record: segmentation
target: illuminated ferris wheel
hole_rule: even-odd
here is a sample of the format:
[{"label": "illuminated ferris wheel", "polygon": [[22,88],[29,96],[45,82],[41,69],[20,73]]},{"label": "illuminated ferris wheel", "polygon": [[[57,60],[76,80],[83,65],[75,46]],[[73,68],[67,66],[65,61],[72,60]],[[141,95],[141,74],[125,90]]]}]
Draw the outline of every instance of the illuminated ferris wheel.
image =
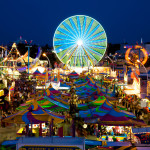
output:
[{"label": "illuminated ferris wheel", "polygon": [[75,15],[77,16],[73,16],[66,19],[60,24],[56,30],[54,35],[53,42],[54,49],[58,57],[63,63],[71,66],[72,67],[80,67],[93,65],[99,62],[102,58],[105,53],[107,45],[107,39],[105,31],[100,23],[94,19],[90,17],[82,15]]}]

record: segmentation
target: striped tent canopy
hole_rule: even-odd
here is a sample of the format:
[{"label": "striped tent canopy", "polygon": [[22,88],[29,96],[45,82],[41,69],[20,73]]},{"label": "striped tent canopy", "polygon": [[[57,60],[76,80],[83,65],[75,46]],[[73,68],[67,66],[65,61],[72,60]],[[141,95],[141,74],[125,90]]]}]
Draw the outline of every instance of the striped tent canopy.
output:
[{"label": "striped tent canopy", "polygon": [[[69,104],[62,99],[62,98],[51,93],[49,94],[46,95],[48,96],[44,95],[47,97],[42,96],[44,97],[38,99],[37,101],[38,105],[39,105],[43,108],[53,111],[55,111],[57,109],[61,111],[65,111],[66,109],[66,107],[69,108],[69,106],[65,106]],[[28,108],[32,103],[33,99],[31,99],[31,100],[23,104],[17,108],[15,109],[20,110],[24,110]]]},{"label": "striped tent canopy", "polygon": [[113,107],[111,103],[107,100],[102,104],[102,105],[98,107],[93,110],[93,117],[97,117],[101,118],[105,115],[112,109],[113,109]]},{"label": "striped tent canopy", "polygon": [[53,89],[55,88],[51,88],[49,89],[50,93],[57,95],[61,94],[61,92],[57,90]]},{"label": "striped tent canopy", "polygon": [[48,96],[45,96],[43,97],[52,103],[60,107],[62,107],[66,109],[69,109],[69,107],[68,103],[67,103],[61,99],[57,98],[56,100],[56,97],[52,95]]},{"label": "striped tent canopy", "polygon": [[39,106],[37,102],[34,100],[33,104],[27,109],[23,111],[17,113],[10,116],[9,116],[2,121],[10,123],[29,124],[32,124],[30,123],[35,124],[42,123],[51,121],[51,119],[54,119],[54,123],[58,123],[62,122],[65,118],[65,116],[61,115],[58,114],[50,111]]},{"label": "striped tent canopy", "polygon": [[86,82],[86,79],[82,77],[83,78],[76,79],[76,81],[74,82],[77,86],[77,84],[81,84]]},{"label": "striped tent canopy", "polygon": [[82,104],[78,104],[78,106],[77,106],[79,110],[85,110],[91,108],[93,108],[94,106],[94,108],[101,105],[105,102],[106,98],[103,96],[99,96],[97,99],[91,102]]},{"label": "striped tent canopy", "polygon": [[106,121],[101,120],[98,118],[92,118],[87,120],[84,122],[89,123],[102,125],[113,126],[146,126],[147,124],[146,125],[144,121],[135,119],[127,118],[125,120],[115,121],[110,121],[106,120]]},{"label": "striped tent canopy", "polygon": [[79,74],[74,71],[69,74],[67,75],[70,76],[79,76]]},{"label": "striped tent canopy", "polygon": [[93,106],[100,106],[106,101],[106,97],[102,95],[100,96],[99,96],[97,100],[91,102],[90,105]]},{"label": "striped tent canopy", "polygon": [[108,111],[110,112],[106,114],[103,118],[99,120],[99,123],[102,125],[108,125],[112,126],[110,125],[117,126],[133,126],[138,125],[143,126],[147,125],[142,121],[137,120],[133,118],[131,113],[124,111],[120,111],[119,109],[115,108],[116,109],[111,109],[111,111]]},{"label": "striped tent canopy", "polygon": [[92,118],[98,118],[96,117],[101,118],[109,112],[113,107],[109,102],[108,100],[104,100],[106,101],[100,106],[93,109],[89,109],[85,111],[79,111],[79,115],[81,118],[85,118],[86,119],[87,117],[87,120]]},{"label": "striped tent canopy", "polygon": [[42,74],[38,69],[32,74],[35,75],[41,75]]},{"label": "striped tent canopy", "polygon": [[68,75],[69,78],[74,78],[75,79],[79,77],[79,74],[78,74],[74,71],[69,74]]},{"label": "striped tent canopy", "polygon": [[[87,110],[88,111],[79,111],[79,116],[85,119],[85,122],[89,123],[93,122],[92,123],[96,122],[94,123],[98,122],[98,120],[104,121],[105,124],[106,118],[108,122],[110,118],[111,119],[117,121],[122,121],[122,120],[126,121],[130,119],[131,118],[135,118],[135,115],[134,114],[123,110],[119,110],[118,108],[114,108],[112,104],[107,100],[105,100],[105,102],[100,106],[96,108]],[[116,121],[115,123],[117,124]]]},{"label": "striped tent canopy", "polygon": [[71,86],[66,84],[65,82],[60,82],[60,87],[66,87],[71,88]]},{"label": "striped tent canopy", "polygon": [[93,110],[92,114],[89,118],[87,117],[85,118],[85,122],[88,123],[97,123],[102,125],[119,126],[136,126],[134,125],[140,126],[144,126],[146,125],[143,121],[135,119],[135,115],[132,113],[126,111],[120,110],[117,108],[113,108],[111,104],[108,104],[108,101],[105,101],[104,105],[103,105],[100,107],[95,109],[96,111]]}]

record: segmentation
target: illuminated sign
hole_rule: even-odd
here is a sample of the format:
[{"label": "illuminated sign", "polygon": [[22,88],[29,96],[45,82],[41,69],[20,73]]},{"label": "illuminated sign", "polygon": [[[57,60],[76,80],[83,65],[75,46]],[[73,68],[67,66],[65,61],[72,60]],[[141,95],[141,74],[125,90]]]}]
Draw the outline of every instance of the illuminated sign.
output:
[{"label": "illuminated sign", "polygon": [[124,48],[133,48],[135,46],[129,45],[125,45]]},{"label": "illuminated sign", "polygon": [[150,133],[141,133],[139,134],[135,134],[136,137],[140,140],[141,144],[150,144]]},{"label": "illuminated sign", "polygon": [[[39,124],[32,124],[32,128],[38,128],[39,126]],[[42,128],[45,128],[45,123],[42,123]],[[29,124],[29,128],[31,128],[31,124]]]},{"label": "illuminated sign", "polygon": [[28,146],[24,146],[18,149],[21,150],[81,150],[81,149],[77,147],[67,146],[59,146],[61,147],[57,146],[56,147],[54,146],[42,146],[38,145],[40,146],[35,145],[37,146],[30,145],[26,145]]},{"label": "illuminated sign", "polygon": [[93,68],[92,69],[93,73],[108,73],[109,75],[110,71],[110,67],[95,67]]},{"label": "illuminated sign", "polygon": [[0,96],[3,96],[4,94],[4,90],[0,90]]}]

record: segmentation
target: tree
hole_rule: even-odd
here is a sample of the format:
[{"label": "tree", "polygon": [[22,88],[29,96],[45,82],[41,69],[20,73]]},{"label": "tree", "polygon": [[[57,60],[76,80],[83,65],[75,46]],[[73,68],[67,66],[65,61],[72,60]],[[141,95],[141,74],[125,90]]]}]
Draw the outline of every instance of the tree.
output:
[{"label": "tree", "polygon": [[118,50],[120,50],[120,44],[114,44],[108,43],[107,52],[108,55],[109,53],[113,54]]}]

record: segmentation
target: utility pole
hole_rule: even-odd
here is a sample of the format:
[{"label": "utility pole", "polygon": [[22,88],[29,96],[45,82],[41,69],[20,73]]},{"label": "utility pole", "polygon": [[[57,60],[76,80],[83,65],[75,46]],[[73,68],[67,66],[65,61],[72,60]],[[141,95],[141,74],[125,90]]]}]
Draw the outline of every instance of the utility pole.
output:
[{"label": "utility pole", "polygon": [[28,47],[28,75],[29,73],[29,61],[30,51],[30,47],[33,47],[31,46],[27,45],[29,46],[25,46]]}]

